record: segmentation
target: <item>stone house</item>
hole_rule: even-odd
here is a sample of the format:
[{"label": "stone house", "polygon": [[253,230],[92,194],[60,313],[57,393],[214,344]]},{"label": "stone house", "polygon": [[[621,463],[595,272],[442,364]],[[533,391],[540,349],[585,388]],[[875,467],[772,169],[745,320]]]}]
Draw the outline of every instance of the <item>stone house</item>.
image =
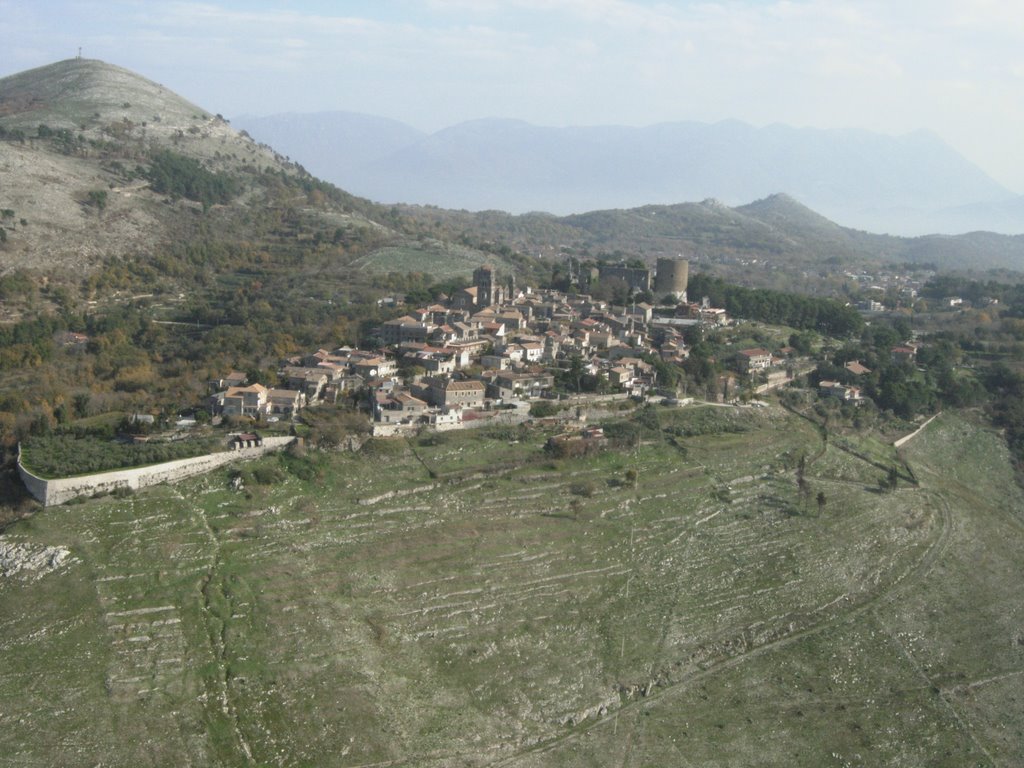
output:
[{"label": "stone house", "polygon": [[352,369],[354,373],[366,379],[377,378],[385,378],[393,375],[397,372],[397,367],[394,361],[382,356],[370,356],[353,361]]},{"label": "stone house", "polygon": [[446,324],[435,327],[428,338],[429,343],[443,345],[449,342],[454,341],[458,338],[457,332],[452,326]]},{"label": "stone house", "polygon": [[481,356],[480,363],[485,370],[507,370],[512,366],[512,361],[509,357],[502,355],[493,354]]},{"label": "stone house", "polygon": [[331,374],[325,369],[318,367],[305,367],[287,366],[280,371],[279,376],[284,387],[289,390],[297,390],[304,393],[306,401],[311,404],[317,403],[331,378]]},{"label": "stone house", "polygon": [[824,395],[835,397],[845,402],[861,403],[862,399],[861,391],[859,387],[845,385],[835,381],[825,380],[819,382],[819,392]]},{"label": "stone house", "polygon": [[230,387],[225,391],[211,397],[214,412],[226,416],[246,416],[257,418],[266,412],[268,389],[259,383],[251,385]]},{"label": "stone house", "polygon": [[524,372],[503,372],[496,374],[487,389],[489,395],[496,398],[506,399],[516,397],[534,398],[539,397],[553,389],[554,385],[554,375],[545,371]]},{"label": "stone house", "polygon": [[410,424],[420,420],[428,411],[427,403],[405,392],[399,392],[383,398],[377,401],[374,411],[374,420],[380,423],[391,424],[401,423]]},{"label": "stone house", "polygon": [[623,366],[620,366],[609,369],[608,373],[608,380],[611,385],[624,388],[629,388],[635,377],[635,370],[631,367]]},{"label": "stone house", "polygon": [[432,322],[419,320],[409,315],[387,321],[380,326],[380,335],[385,344],[397,344],[407,341],[416,341],[425,342],[433,331],[435,327]]},{"label": "stone house", "polygon": [[277,415],[291,415],[299,411],[306,403],[306,396],[303,391],[292,389],[274,389],[267,390],[267,413]]},{"label": "stone house", "polygon": [[455,369],[455,362],[453,354],[442,349],[428,347],[421,350],[407,352],[402,358],[403,364],[410,366],[417,366],[422,368],[428,373],[439,375],[451,374]]},{"label": "stone house", "polygon": [[444,409],[474,409],[483,408],[485,401],[486,388],[483,382],[474,380],[470,381],[456,381],[441,377],[434,377],[423,381],[427,386],[427,393],[430,403],[437,407]]},{"label": "stone house", "polygon": [[748,373],[769,368],[772,364],[772,355],[768,350],[761,348],[754,348],[740,351],[737,356],[737,364],[740,372]]},{"label": "stone house", "polygon": [[477,296],[478,290],[476,286],[458,289],[451,297],[451,304],[453,309],[470,309],[477,306]]},{"label": "stone house", "polygon": [[479,338],[479,325],[471,322],[469,323],[459,321],[451,324],[458,340],[469,341]]},{"label": "stone house", "polygon": [[496,315],[495,320],[505,326],[507,330],[519,330],[525,326],[525,320],[522,314],[516,310],[507,310]]}]

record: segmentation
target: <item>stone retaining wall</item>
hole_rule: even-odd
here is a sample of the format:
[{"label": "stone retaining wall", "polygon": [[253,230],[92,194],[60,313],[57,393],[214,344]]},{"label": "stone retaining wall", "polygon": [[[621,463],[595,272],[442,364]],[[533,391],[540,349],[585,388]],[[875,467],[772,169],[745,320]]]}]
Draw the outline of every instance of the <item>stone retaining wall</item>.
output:
[{"label": "stone retaining wall", "polygon": [[44,479],[33,474],[22,465],[19,451],[17,466],[19,474],[30,494],[45,506],[59,505],[78,497],[86,497],[114,491],[120,488],[136,489],[165,482],[172,482],[207,472],[234,461],[257,458],[268,452],[283,448],[297,439],[290,437],[264,437],[262,446],[222,452],[146,466],[68,478]]}]

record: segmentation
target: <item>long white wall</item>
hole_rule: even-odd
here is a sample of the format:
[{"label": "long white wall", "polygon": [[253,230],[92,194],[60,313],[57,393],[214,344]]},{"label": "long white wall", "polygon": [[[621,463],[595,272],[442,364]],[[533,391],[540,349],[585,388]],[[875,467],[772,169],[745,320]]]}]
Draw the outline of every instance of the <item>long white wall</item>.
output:
[{"label": "long white wall", "polygon": [[36,476],[23,466],[19,455],[17,465],[19,473],[30,494],[45,506],[59,505],[78,497],[86,497],[101,493],[108,493],[121,488],[136,489],[165,482],[172,482],[210,471],[233,461],[257,458],[268,452],[280,449],[295,441],[296,437],[269,437],[263,439],[263,446],[222,452],[141,467],[67,478],[46,479]]}]

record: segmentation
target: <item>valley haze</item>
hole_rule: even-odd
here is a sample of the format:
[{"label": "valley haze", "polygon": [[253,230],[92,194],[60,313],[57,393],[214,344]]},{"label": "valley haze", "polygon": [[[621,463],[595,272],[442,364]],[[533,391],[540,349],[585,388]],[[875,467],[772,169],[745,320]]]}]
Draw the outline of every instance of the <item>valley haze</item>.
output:
[{"label": "valley haze", "polygon": [[541,127],[517,120],[485,119],[460,123],[430,134],[391,119],[347,112],[238,117],[234,124],[292,157],[313,173],[352,192],[385,203],[414,203],[475,211],[493,209],[517,213],[541,211],[562,216],[594,210],[717,199],[733,207],[782,191],[844,226],[899,235],[954,234],[982,229],[1011,235],[1024,232],[1024,198],[1011,193],[931,133],[924,131],[894,138],[861,130],[827,130],[774,125],[759,129],[733,119],[717,123],[677,122],[634,128],[621,126]]},{"label": "valley haze", "polygon": [[[6,39],[0,77],[74,55],[118,62],[229,116],[322,112],[329,109],[388,116],[430,131],[428,146],[404,191],[391,184],[395,166],[377,158],[380,181],[357,185],[385,200],[549,210],[554,213],[718,197],[732,206],[781,191],[849,226],[899,234],[952,233],[981,229],[1020,234],[1024,165],[1018,139],[1024,132],[1020,53],[1024,48],[1024,5],[984,0],[940,0],[927,4],[829,0],[754,0],[658,3],[641,0],[467,2],[463,0],[435,0],[430,3],[303,0],[286,3],[232,0],[159,4],[112,0],[100,12],[87,0],[1,0]],[[593,131],[565,127],[615,125],[645,136],[673,125],[716,126],[717,133],[750,125],[747,138],[758,145],[792,131],[808,164],[839,135],[857,129],[860,143],[903,145],[906,154],[878,155],[879,146],[866,146],[865,168],[845,150],[831,159],[840,173],[875,173],[876,198],[835,189],[836,177],[820,190],[813,179],[781,174],[774,185],[762,183],[760,165],[743,164],[747,150],[732,144],[735,166],[752,177],[749,190],[704,183],[701,163],[685,165],[687,179],[652,180],[647,172],[629,177],[618,166],[583,178],[549,159],[539,144],[582,141],[586,151]],[[520,137],[521,147],[510,159],[532,158],[504,196],[467,199],[492,181],[495,168],[480,167],[481,178],[466,178],[467,169],[443,142],[456,140],[489,151],[476,120]],[[908,192],[904,162],[935,161],[941,174],[921,176],[917,194],[894,198],[892,192]],[[970,182],[954,200],[933,200],[937,187],[977,177],[979,167],[990,191],[974,198]],[[602,180],[629,184],[622,194],[584,197],[575,184]],[[524,197],[545,167],[568,178],[533,200]],[[967,159],[963,175],[945,173],[956,154]],[[700,159],[711,150],[697,144],[680,155]],[[761,153],[758,162],[771,171],[774,160]],[[635,137],[624,156],[643,149]],[[444,174],[429,166],[452,162]],[[279,147],[307,163],[302,153]],[[877,162],[890,165],[879,175]]]}]

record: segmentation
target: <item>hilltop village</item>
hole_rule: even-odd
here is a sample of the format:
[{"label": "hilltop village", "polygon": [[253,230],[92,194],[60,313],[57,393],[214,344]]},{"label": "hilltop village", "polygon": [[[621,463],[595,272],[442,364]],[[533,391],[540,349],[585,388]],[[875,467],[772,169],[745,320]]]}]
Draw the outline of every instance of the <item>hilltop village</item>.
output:
[{"label": "hilltop village", "polygon": [[[685,334],[731,324],[727,312],[706,300],[690,302],[687,295],[688,263],[685,259],[658,259],[657,271],[625,265],[603,266],[576,277],[583,286],[612,279],[624,282],[634,296],[641,294],[674,298],[674,308],[639,301],[617,306],[587,294],[517,287],[515,279],[484,265],[473,271],[472,285],[383,323],[376,331],[374,349],[341,348],[316,350],[282,360],[275,387],[248,380],[237,370],[211,383],[210,412],[216,417],[246,417],[271,421],[294,418],[303,408],[350,399],[368,410],[374,437],[407,434],[423,428],[446,430],[500,421],[513,422],[553,413],[556,400],[572,399],[577,404],[657,396],[670,405],[680,402],[673,383],[658,379],[668,366],[682,365],[690,353]],[[814,365],[789,345],[774,349],[737,349],[713,390],[719,402],[774,389],[813,369]],[[860,388],[823,379],[820,394],[856,404],[862,399]]]},{"label": "hilltop village", "polygon": [[[681,259],[659,259],[656,271],[628,266],[603,266],[579,277],[582,283],[612,279],[624,281],[632,292],[674,297],[678,302],[670,315],[656,314],[653,305],[642,301],[618,307],[585,294],[517,287],[514,277],[500,277],[490,265],[474,270],[472,285],[380,325],[375,349],[321,349],[285,359],[278,373],[279,386],[269,387],[235,371],[211,384],[210,410],[214,415],[276,419],[292,417],[302,409],[367,391],[374,435],[394,435],[428,426],[439,429],[457,428],[482,418],[528,416],[532,401],[556,398],[556,379],[569,382],[568,390],[590,393],[590,398],[642,398],[660,390],[658,373],[661,363],[681,364],[688,354],[683,332],[689,327],[727,325],[727,312],[703,302],[687,301],[688,261]],[[738,355],[739,375],[764,370],[781,360],[765,350]]]},{"label": "hilltop village", "polygon": [[[246,372],[234,370],[208,382],[208,394],[188,415],[180,413],[172,433],[153,434],[170,420],[139,412],[125,415],[118,426],[120,441],[151,449],[114,457],[106,447],[82,448],[60,435],[29,440],[18,458],[17,469],[35,497],[49,504],[103,490],[96,481],[120,488],[123,478],[103,479],[94,474],[163,461],[184,462],[172,472],[181,477],[208,466],[215,433],[200,425],[224,426],[239,459],[308,439],[314,446],[360,448],[366,436],[387,437],[544,420],[562,424],[559,439],[598,445],[605,438],[598,423],[635,404],[687,405],[692,402],[764,406],[757,396],[784,386],[787,407],[810,408],[864,424],[887,412],[904,420],[935,411],[939,397],[970,403],[978,398],[976,382],[952,372],[957,359],[950,349],[918,346],[909,325],[901,318],[865,328],[864,311],[837,302],[727,286],[721,281],[701,275],[690,281],[688,260],[660,258],[654,271],[639,262],[587,265],[569,261],[571,289],[522,287],[487,264],[473,270],[471,285],[436,290],[422,306],[408,305],[400,294],[376,299],[384,317],[401,314],[363,329],[363,344],[289,354]],[[132,488],[166,480],[164,475],[142,468],[132,471]],[[59,343],[76,349],[90,342],[85,334],[63,333]],[[729,311],[704,296],[691,302],[689,289],[713,293]],[[71,482],[67,478],[86,473],[96,482]]]}]

